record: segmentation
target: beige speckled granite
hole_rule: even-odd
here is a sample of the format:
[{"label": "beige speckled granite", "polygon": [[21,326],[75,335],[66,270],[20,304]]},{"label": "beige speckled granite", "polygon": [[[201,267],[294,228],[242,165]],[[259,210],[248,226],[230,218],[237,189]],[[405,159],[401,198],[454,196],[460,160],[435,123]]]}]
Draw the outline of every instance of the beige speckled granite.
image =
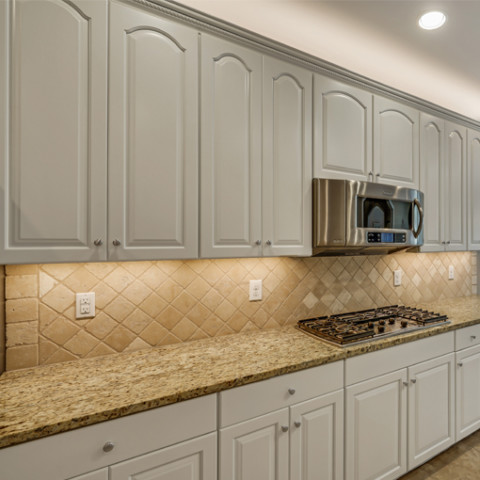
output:
[{"label": "beige speckled granite", "polygon": [[480,297],[474,296],[447,300],[421,306],[449,315],[451,324],[406,335],[345,348],[337,347],[310,336],[293,327],[221,337],[139,351],[8,372],[0,376],[0,448],[168,404],[314,366],[323,364],[471,325],[480,322]]}]

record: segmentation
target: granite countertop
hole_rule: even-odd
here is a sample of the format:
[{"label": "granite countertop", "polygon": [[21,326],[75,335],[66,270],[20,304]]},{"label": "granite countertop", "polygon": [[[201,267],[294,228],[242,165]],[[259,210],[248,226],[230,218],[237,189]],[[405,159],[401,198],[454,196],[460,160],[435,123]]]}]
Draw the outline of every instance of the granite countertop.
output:
[{"label": "granite countertop", "polygon": [[452,323],[404,335],[363,343],[356,346],[337,347],[300,331],[294,326],[183,343],[129,353],[125,353],[7,372],[0,376],[0,448],[111,419],[238,386],[279,375],[335,361],[480,323],[480,296],[471,296],[444,300],[431,304],[420,304],[416,306],[448,315]]}]

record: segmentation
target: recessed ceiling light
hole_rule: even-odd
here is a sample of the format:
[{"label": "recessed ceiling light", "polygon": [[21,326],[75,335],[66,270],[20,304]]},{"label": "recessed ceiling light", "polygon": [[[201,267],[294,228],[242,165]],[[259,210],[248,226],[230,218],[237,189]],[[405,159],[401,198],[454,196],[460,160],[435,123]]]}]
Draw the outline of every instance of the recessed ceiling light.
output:
[{"label": "recessed ceiling light", "polygon": [[427,30],[431,30],[436,29],[440,27],[444,24],[446,20],[446,16],[442,12],[436,11],[432,11],[426,13],[421,16],[418,23],[420,27]]}]

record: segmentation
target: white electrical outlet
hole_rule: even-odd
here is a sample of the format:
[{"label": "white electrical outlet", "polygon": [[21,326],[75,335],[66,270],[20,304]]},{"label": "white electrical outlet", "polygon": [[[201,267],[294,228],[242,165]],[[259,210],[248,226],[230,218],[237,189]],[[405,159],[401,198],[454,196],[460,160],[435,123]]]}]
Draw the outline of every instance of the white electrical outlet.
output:
[{"label": "white electrical outlet", "polygon": [[453,280],[454,278],[454,266],[452,265],[450,265],[448,271],[448,278],[449,280]]},{"label": "white electrical outlet", "polygon": [[83,318],[91,318],[95,316],[95,292],[91,292],[87,293],[76,293],[76,319]]},{"label": "white electrical outlet", "polygon": [[400,286],[402,282],[402,270],[398,269],[400,270],[396,270],[392,273],[394,273],[394,286]]},{"label": "white electrical outlet", "polygon": [[260,279],[258,280],[250,280],[249,289],[249,300],[252,301],[257,301],[262,299],[262,280]]}]

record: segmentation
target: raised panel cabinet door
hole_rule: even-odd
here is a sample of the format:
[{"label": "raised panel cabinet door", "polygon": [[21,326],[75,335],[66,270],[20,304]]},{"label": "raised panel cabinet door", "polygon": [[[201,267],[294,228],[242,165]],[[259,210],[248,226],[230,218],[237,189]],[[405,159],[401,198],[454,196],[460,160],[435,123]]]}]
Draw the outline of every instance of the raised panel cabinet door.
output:
[{"label": "raised panel cabinet door", "polygon": [[409,383],[408,390],[408,465],[409,471],[447,448],[455,442],[455,388],[454,365],[454,353],[409,367],[408,372]]},{"label": "raised panel cabinet door", "polygon": [[467,133],[466,127],[445,121],[445,157],[446,199],[445,214],[447,220],[445,237],[446,243],[446,249],[452,251],[462,251],[467,249],[467,225],[466,202],[467,195],[466,186],[466,174],[467,166],[466,155]]},{"label": "raised panel cabinet door", "polygon": [[475,130],[469,129],[467,134],[468,138],[468,184],[467,188],[468,198],[468,220],[467,231],[469,232],[468,241],[468,250],[480,250],[480,187],[480,132]]},{"label": "raised panel cabinet door", "polygon": [[36,263],[66,261],[97,261],[106,259],[105,241],[106,227],[106,192],[107,44],[107,2],[82,0],[13,0],[0,3],[0,102],[2,118],[0,122],[0,179],[2,220],[0,224],[0,263]]},{"label": "raised panel cabinet door", "polygon": [[261,121],[262,55],[254,51],[208,35],[202,35],[201,43],[201,227],[200,256],[210,258],[260,256],[262,251],[261,232]]},{"label": "raised panel cabinet door", "polygon": [[217,433],[212,433],[207,435],[169,447],[116,464],[110,467],[110,480],[216,480],[217,458],[216,454],[217,448]]},{"label": "raised panel cabinet door", "polygon": [[419,182],[419,112],[413,108],[404,105],[395,101],[378,96],[374,96],[374,126],[373,137],[374,141],[373,154],[373,166],[377,182],[403,186],[414,188],[418,188]]},{"label": "raised panel cabinet door", "polygon": [[122,260],[184,258],[197,258],[198,252],[198,34],[195,30],[130,6],[112,3],[110,7],[109,184],[109,259]]},{"label": "raised panel cabinet door", "polygon": [[372,94],[356,87],[350,86],[329,78],[316,74],[314,78],[314,177],[348,179],[364,181],[368,180],[372,181],[372,106],[373,98]]},{"label": "raised panel cabinet door", "polygon": [[263,255],[271,256],[280,255],[293,255],[310,256],[312,251],[312,72],[269,57],[264,57],[263,72],[263,164],[262,181],[263,217]]},{"label": "raised panel cabinet door", "polygon": [[480,346],[467,349],[456,354],[456,442],[464,438],[480,428]]},{"label": "raised panel cabinet door", "polygon": [[289,448],[289,416],[288,407],[277,411],[219,430],[219,480],[288,480],[289,476],[288,468]]},{"label": "raised panel cabinet door", "polygon": [[435,117],[422,112],[420,116],[420,189],[424,194],[424,243],[420,250],[425,252],[444,251],[445,247],[444,243],[445,216],[444,207],[445,203],[444,172],[444,121]]},{"label": "raised panel cabinet door", "polygon": [[406,451],[407,445],[406,431],[407,417],[407,395],[406,388],[407,371],[403,369],[356,384],[346,388],[345,466],[345,479],[350,480],[370,480],[377,479],[388,480],[397,478],[407,471]]},{"label": "raised panel cabinet door", "polygon": [[103,469],[88,473],[68,479],[69,480],[109,480],[108,475],[108,468]]},{"label": "raised panel cabinet door", "polygon": [[301,480],[343,480],[343,438],[344,396],[343,389],[290,407],[290,479]]}]

